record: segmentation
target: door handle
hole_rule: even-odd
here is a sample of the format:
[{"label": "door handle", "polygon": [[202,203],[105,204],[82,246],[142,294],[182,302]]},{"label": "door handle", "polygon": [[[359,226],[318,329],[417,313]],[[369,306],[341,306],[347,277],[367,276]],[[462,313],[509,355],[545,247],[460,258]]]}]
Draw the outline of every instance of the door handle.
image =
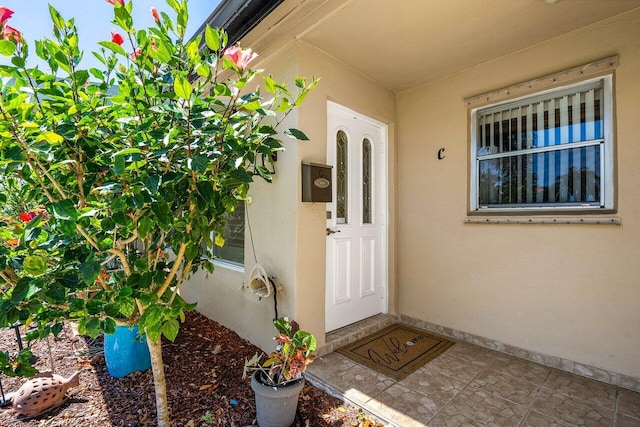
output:
[{"label": "door handle", "polygon": [[329,228],[326,228],[326,235],[328,236],[335,233],[339,233],[341,231],[339,230],[333,230]]}]

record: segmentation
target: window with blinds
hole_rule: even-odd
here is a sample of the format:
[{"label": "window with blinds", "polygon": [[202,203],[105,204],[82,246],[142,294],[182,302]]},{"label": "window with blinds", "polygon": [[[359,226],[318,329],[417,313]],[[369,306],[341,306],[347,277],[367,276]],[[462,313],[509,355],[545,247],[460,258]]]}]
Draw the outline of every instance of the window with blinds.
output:
[{"label": "window with blinds", "polygon": [[223,247],[213,246],[213,252],[215,259],[237,265],[244,265],[244,246],[245,224],[245,205],[244,201],[239,201],[234,212],[228,215],[225,227],[224,234],[225,243]]},{"label": "window with blinds", "polygon": [[550,91],[515,101],[487,107],[472,112],[473,175],[472,210],[535,209],[539,208],[558,209],[592,209],[613,208],[613,183],[611,113],[611,77],[607,76],[581,84]]}]

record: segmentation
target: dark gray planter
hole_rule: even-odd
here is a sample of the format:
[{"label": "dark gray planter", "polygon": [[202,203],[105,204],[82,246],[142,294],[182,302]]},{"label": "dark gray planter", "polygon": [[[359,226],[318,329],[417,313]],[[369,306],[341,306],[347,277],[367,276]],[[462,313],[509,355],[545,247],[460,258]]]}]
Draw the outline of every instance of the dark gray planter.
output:
[{"label": "dark gray planter", "polygon": [[295,419],[299,395],[304,385],[304,377],[298,380],[279,387],[265,385],[259,378],[264,375],[261,371],[257,371],[252,375],[251,386],[255,394],[257,417],[259,427],[288,427],[292,425]]}]

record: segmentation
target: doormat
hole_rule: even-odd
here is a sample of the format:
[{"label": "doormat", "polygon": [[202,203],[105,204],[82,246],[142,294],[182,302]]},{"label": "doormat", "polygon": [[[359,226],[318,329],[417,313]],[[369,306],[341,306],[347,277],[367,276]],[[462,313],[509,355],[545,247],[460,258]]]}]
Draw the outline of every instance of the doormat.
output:
[{"label": "doormat", "polygon": [[394,324],[374,334],[367,336],[336,350],[339,353],[361,364],[398,381],[404,378],[448,349],[454,342],[438,336],[433,335],[425,331],[401,324]]}]

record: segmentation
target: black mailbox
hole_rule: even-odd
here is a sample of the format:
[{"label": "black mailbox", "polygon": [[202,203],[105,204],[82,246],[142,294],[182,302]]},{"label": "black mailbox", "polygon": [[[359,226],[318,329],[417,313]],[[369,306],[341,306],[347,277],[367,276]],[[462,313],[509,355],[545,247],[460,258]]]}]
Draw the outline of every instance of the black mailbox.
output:
[{"label": "black mailbox", "polygon": [[332,166],[328,165],[302,162],[302,202],[332,202]]}]

